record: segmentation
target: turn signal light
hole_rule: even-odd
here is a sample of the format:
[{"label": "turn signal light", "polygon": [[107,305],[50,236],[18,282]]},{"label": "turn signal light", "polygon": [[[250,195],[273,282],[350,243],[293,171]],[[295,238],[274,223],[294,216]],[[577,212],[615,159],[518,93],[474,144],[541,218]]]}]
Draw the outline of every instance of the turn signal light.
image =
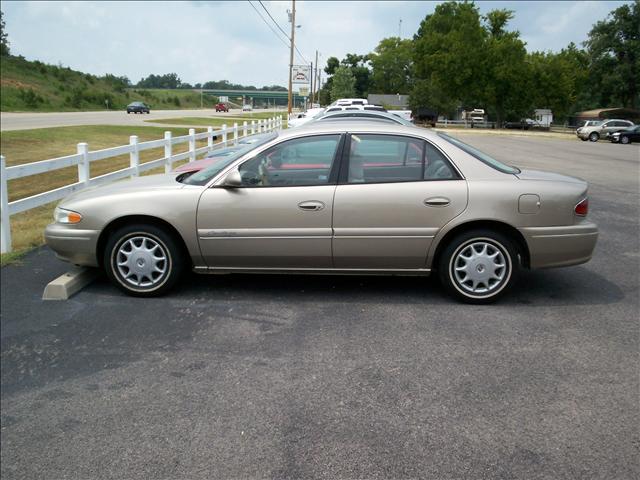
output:
[{"label": "turn signal light", "polygon": [[582,216],[586,216],[588,214],[588,210],[589,204],[588,198],[585,198],[575,206],[574,210],[576,215]]}]

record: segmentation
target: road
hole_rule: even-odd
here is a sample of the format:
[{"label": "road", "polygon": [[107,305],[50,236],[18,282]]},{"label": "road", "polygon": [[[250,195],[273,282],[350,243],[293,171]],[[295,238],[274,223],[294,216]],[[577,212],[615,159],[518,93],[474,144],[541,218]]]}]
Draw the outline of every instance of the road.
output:
[{"label": "road", "polygon": [[[152,110],[150,114],[128,114],[123,111],[70,112],[38,113],[24,113],[0,112],[0,119],[1,131],[21,130],[39,128],[84,125],[153,125],[147,122],[157,119],[188,117],[225,116],[236,116],[242,114],[241,109],[233,109],[228,112],[217,112],[213,109],[192,110]],[[255,112],[264,112],[267,110],[257,110]],[[278,114],[285,114],[280,110]]]},{"label": "road", "polygon": [[29,478],[108,479],[137,478],[168,479],[299,479],[507,478],[512,479],[630,479],[639,477],[639,394],[640,151],[638,147],[541,138],[460,134],[465,140],[509,163],[579,175],[590,181],[591,218],[600,225],[601,235],[592,261],[580,266],[527,273],[514,291],[495,306],[472,306],[453,303],[433,280],[411,277],[360,277],[242,275],[190,277],[172,296],[154,300],[130,299],[101,279],[68,301],[43,303],[40,298],[44,284],[67,269],[45,248],[30,253],[21,264],[1,268],[1,397],[2,424],[1,475],[4,480]]}]

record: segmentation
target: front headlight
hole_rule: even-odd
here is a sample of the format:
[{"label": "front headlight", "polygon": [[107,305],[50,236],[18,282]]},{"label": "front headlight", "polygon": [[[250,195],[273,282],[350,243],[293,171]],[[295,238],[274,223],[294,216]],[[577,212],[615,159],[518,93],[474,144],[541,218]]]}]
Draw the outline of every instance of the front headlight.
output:
[{"label": "front headlight", "polygon": [[75,224],[79,223],[82,219],[82,215],[76,212],[56,207],[54,211],[54,218],[55,222],[63,224]]}]

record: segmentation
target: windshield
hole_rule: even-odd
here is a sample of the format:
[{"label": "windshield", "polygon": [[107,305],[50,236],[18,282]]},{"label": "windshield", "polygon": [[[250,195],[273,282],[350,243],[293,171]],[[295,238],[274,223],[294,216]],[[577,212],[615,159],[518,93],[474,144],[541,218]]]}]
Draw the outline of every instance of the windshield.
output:
[{"label": "windshield", "polygon": [[515,174],[522,172],[518,168],[504,164],[471,146],[442,132],[438,132],[439,136],[489,166],[504,173]]},{"label": "windshield", "polygon": [[247,153],[257,148],[278,136],[277,132],[271,132],[268,134],[260,134],[264,136],[258,141],[242,148],[228,156],[222,157],[215,157],[220,159],[212,165],[187,177],[182,182],[189,185],[196,185],[201,186],[206,184],[224,169],[232,163],[240,158]]},{"label": "windshield", "polygon": [[261,145],[277,137],[277,132],[270,132],[264,133],[254,134],[240,139],[238,142],[241,145]]}]

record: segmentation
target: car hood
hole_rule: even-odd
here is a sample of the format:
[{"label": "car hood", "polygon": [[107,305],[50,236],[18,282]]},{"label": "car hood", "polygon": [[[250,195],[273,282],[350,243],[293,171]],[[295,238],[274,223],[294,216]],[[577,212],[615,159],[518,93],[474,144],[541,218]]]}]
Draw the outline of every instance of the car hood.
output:
[{"label": "car hood", "polygon": [[79,191],[65,198],[60,204],[65,204],[78,201],[118,194],[163,189],[179,189],[184,187],[184,185],[175,180],[179,173],[152,175],[119,181],[102,186],[90,187]]},{"label": "car hood", "polygon": [[539,181],[547,181],[564,182],[582,184],[586,185],[586,181],[582,179],[557,173],[544,171],[532,170],[524,169],[519,173],[515,174],[518,178],[522,180]]}]

